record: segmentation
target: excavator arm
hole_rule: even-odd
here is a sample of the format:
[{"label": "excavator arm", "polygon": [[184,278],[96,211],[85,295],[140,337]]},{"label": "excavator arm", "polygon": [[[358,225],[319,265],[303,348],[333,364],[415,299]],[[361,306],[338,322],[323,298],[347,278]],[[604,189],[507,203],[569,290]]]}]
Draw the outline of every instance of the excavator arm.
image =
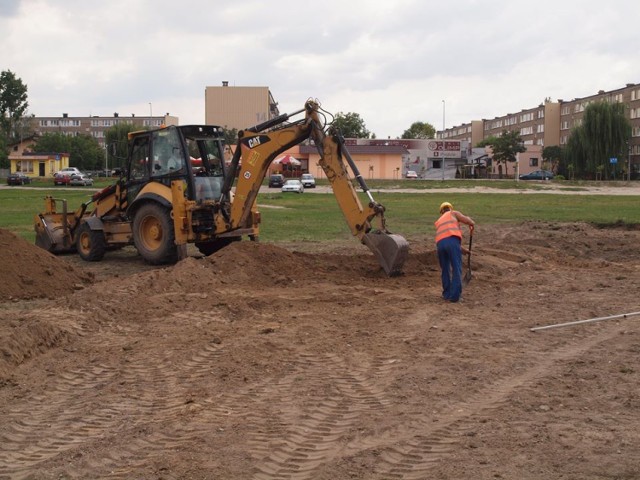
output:
[{"label": "excavator arm", "polygon": [[[318,149],[320,157],[319,163],[331,184],[334,194],[352,233],[372,251],[387,274],[393,276],[400,274],[408,253],[408,243],[402,236],[389,233],[385,225],[384,206],[374,200],[347,149],[340,133],[332,128],[325,131],[325,123],[317,101],[308,100],[303,110],[290,114],[285,114],[239,133],[238,143],[223,192],[228,191],[236,174],[238,179],[235,191],[235,198],[230,210],[228,228],[232,230],[243,225],[254,206],[260,187],[271,163],[278,155],[310,138]],[[356,191],[347,164],[369,201],[363,205]],[[305,116],[303,120],[291,122],[292,117],[304,112]]]}]

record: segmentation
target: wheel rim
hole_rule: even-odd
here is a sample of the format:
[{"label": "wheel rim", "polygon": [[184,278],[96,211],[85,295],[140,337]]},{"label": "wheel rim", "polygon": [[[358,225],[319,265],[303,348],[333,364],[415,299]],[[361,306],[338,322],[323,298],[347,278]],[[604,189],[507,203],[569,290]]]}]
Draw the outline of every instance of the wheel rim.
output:
[{"label": "wheel rim", "polygon": [[150,216],[143,218],[140,227],[140,236],[145,248],[152,250],[156,250],[162,246],[163,232],[161,223],[157,218]]},{"label": "wheel rim", "polygon": [[83,254],[87,254],[90,252],[91,246],[90,236],[88,232],[82,232],[79,238],[79,247],[81,250]]}]

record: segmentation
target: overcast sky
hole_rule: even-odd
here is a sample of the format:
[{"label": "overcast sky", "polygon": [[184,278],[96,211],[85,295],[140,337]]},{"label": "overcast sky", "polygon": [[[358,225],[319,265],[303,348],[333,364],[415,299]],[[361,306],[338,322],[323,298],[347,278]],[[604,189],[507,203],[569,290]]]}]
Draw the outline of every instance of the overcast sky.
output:
[{"label": "overcast sky", "polygon": [[0,0],[0,71],[11,70],[28,86],[29,113],[39,116],[131,115],[161,115],[167,112],[180,118],[180,124],[204,123],[204,87],[220,85],[225,79],[232,86],[268,86],[283,113],[299,110],[309,96],[318,99],[329,112],[357,112],[377,138],[398,137],[415,121],[429,122],[439,129],[478,119],[487,119],[539,105],[545,98],[569,100],[623,87],[628,83],[640,83],[639,32],[640,2],[636,0],[547,0],[525,1],[463,0],[434,2],[429,0],[267,0],[107,0]]}]

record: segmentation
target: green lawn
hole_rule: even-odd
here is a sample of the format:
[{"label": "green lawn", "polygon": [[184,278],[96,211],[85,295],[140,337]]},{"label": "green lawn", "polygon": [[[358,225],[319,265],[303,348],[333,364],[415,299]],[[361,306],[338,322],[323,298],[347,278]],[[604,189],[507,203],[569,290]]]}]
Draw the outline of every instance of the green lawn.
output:
[{"label": "green lawn", "polygon": [[[386,207],[387,226],[390,231],[407,236],[434,233],[433,224],[438,215],[438,208],[441,202],[448,201],[457,209],[472,217],[480,224],[508,223],[529,220],[567,222],[581,221],[606,224],[619,222],[640,223],[640,198],[634,196],[572,195],[534,193],[525,195],[508,193],[428,193],[374,193],[374,198]],[[276,193],[259,196],[263,221],[260,235],[264,240],[275,241],[321,240],[326,241],[336,238],[348,238],[350,235],[334,197],[329,194],[284,195]]]},{"label": "green lawn", "polygon": [[[408,182],[387,182],[383,185],[370,181],[374,198],[386,207],[387,226],[392,232],[408,236],[432,233],[438,207],[442,201],[449,201],[458,209],[471,216],[480,224],[504,223],[531,220],[565,222],[584,221],[604,224],[620,222],[632,224],[640,223],[640,198],[635,196],[573,195],[534,193],[525,194],[499,193],[431,193],[426,186],[421,193],[395,193],[383,191],[399,184],[406,187]],[[334,239],[348,240],[351,236],[335,198],[330,194],[305,193],[301,195],[280,193],[276,191],[259,195],[258,201],[263,220],[261,228],[261,240],[274,242],[287,241],[330,241]],[[49,184],[34,184],[47,189],[25,188],[0,188],[0,228],[8,229],[30,241],[34,241],[33,216],[43,209],[45,195],[67,199],[71,210],[78,208],[82,202],[87,201],[95,190],[111,183],[105,180],[92,189],[55,187]],[[410,182],[412,187],[427,183],[439,188],[464,186],[460,181],[450,182]],[[504,189],[509,184],[513,186],[516,182],[499,182],[491,181],[490,186],[500,185]],[[367,201],[364,194],[360,194],[363,204]],[[528,185],[514,187],[536,189]],[[474,186],[479,185],[469,180]]]}]

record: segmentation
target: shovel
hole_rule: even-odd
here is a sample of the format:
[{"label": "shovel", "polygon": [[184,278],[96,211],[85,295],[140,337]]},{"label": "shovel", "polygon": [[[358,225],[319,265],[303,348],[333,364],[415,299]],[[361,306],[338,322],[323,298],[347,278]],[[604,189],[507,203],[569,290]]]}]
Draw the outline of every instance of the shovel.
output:
[{"label": "shovel", "polygon": [[472,276],[471,265],[471,255],[472,241],[473,235],[471,231],[469,238],[468,257],[468,266],[467,270],[463,279],[463,285],[467,285],[471,280]]}]

